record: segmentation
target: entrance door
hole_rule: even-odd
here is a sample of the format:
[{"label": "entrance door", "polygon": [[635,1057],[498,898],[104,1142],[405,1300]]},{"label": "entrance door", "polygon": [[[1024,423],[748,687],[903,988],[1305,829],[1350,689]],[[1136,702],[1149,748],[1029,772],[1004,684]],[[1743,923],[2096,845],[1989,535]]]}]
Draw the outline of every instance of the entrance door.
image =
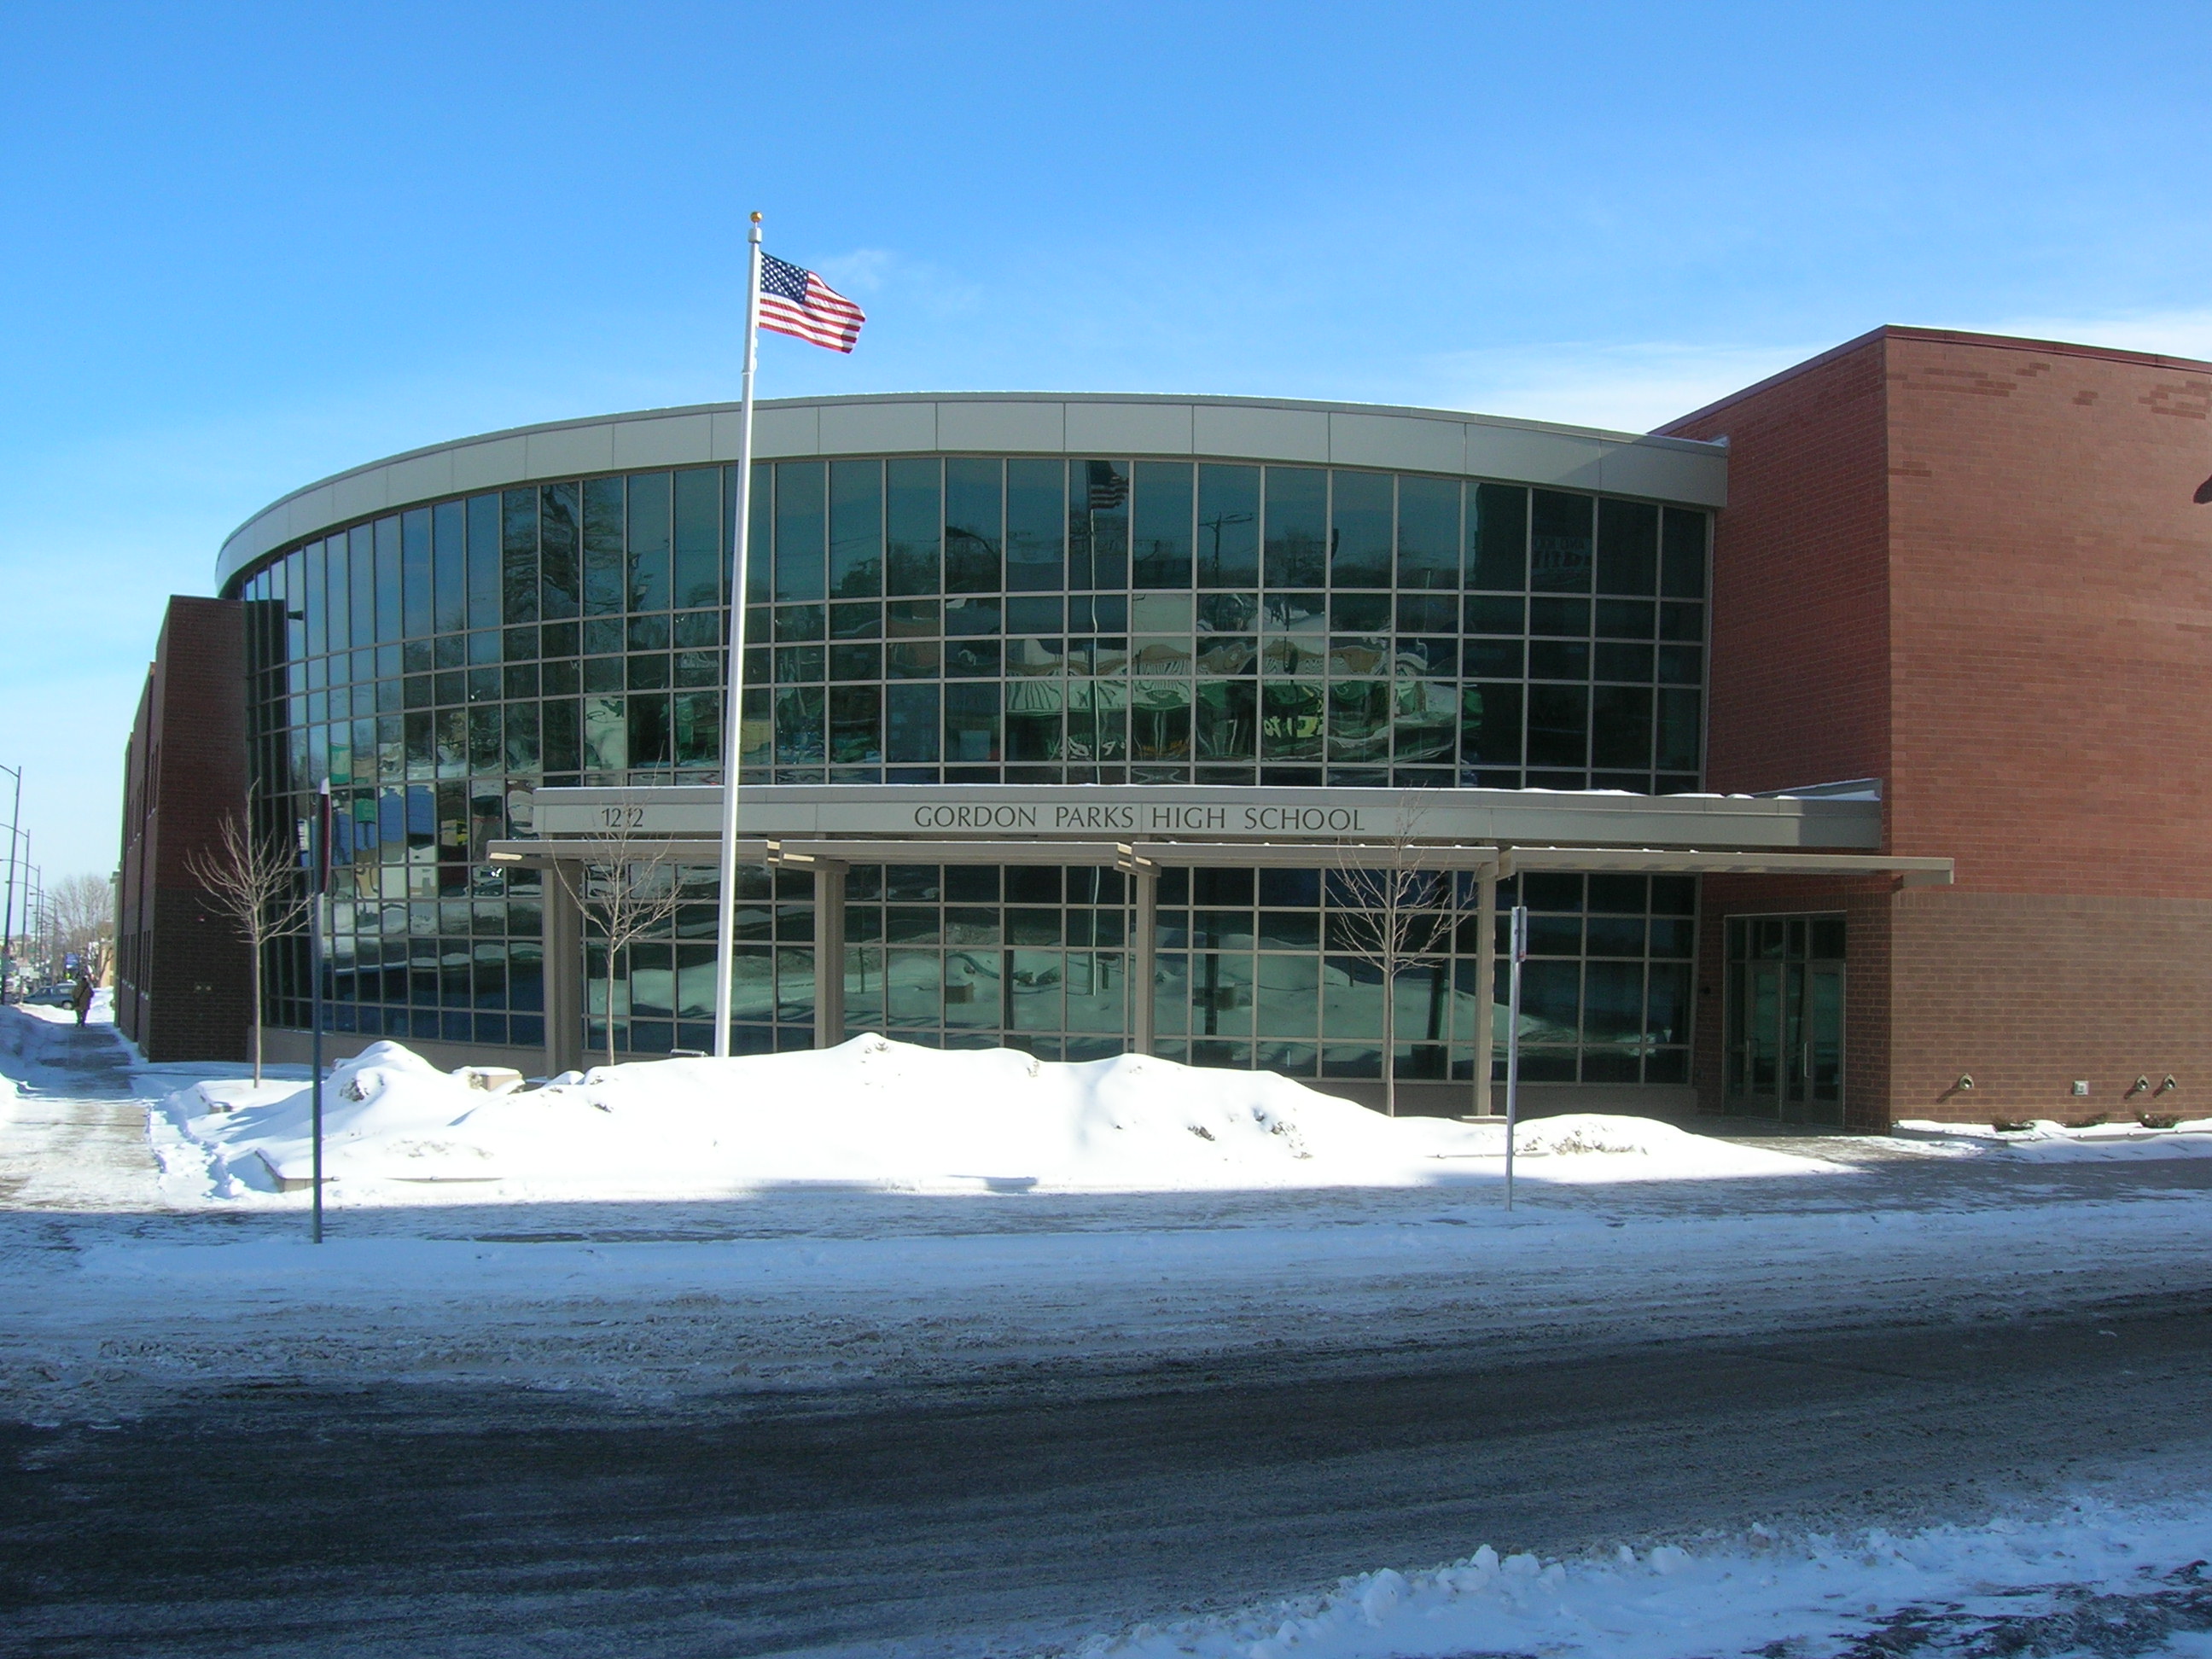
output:
[{"label": "entrance door", "polygon": [[1732,1111],[1813,1123],[1841,1123],[1843,1113],[1844,919],[1834,915],[1733,917],[1728,921],[1729,1023],[1727,1103]]}]

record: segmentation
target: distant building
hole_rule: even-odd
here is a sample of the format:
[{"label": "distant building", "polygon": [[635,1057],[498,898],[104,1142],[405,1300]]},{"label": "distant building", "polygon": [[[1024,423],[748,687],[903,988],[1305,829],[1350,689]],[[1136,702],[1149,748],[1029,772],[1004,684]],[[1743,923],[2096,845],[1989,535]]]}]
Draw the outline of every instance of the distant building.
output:
[{"label": "distant building", "polygon": [[150,1060],[165,1060],[233,1058],[245,1054],[251,1024],[246,952],[229,922],[202,888],[189,866],[193,853],[214,845],[222,816],[243,811],[247,778],[242,607],[222,600],[176,596],[169,602],[126,750],[122,846],[117,894],[114,1002],[117,1023]]},{"label": "distant building", "polygon": [[[803,1047],[854,1030],[1079,1060],[1139,1044],[1193,1063],[1273,1068],[1369,1099],[1384,1048],[1379,978],[1352,950],[1340,843],[1413,828],[1470,903],[1399,981],[1393,1044],[1405,1102],[1462,1111],[1500,1048],[1474,889],[1534,913],[1522,1032],[1524,1075],[1544,1106],[1743,1111],[1879,1128],[1899,1116],[2069,1115],[2150,1109],[2211,1088],[2212,889],[2197,868],[2212,691],[2212,518],[2191,496],[2211,466],[2212,367],[2077,346],[1885,328],[1645,437],[1429,410],[1231,399],[1030,394],[786,400],[760,410],[742,726],[747,834],[806,840],[822,865],[749,869],[733,1016],[747,1048]],[[241,645],[215,696],[243,696],[242,766],[191,773],[210,808],[235,805],[250,775],[269,834],[283,835],[326,777],[341,824],[327,996],[338,1050],[388,1034],[437,1054],[558,1066],[605,1038],[638,1055],[705,1047],[713,974],[712,868],[670,937],[607,969],[540,864],[613,794],[718,781],[735,409],[721,405],[557,423],[446,445],[359,468],[279,501],[225,543],[218,577]],[[131,997],[170,997],[164,914],[141,904]],[[269,1016],[286,1031],[305,1024],[305,956],[289,945],[271,967]],[[696,787],[643,797],[667,825],[712,822]],[[1065,849],[974,862],[992,835]],[[1113,843],[1141,854],[1142,904]]]}]

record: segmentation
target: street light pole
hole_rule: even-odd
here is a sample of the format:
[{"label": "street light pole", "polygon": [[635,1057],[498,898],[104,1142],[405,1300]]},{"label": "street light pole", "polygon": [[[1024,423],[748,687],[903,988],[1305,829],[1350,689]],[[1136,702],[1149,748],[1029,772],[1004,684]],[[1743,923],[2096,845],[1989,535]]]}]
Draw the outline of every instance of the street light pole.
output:
[{"label": "street light pole", "polygon": [[9,830],[9,854],[4,912],[0,914],[0,1004],[5,1003],[12,963],[12,939],[15,914],[15,849],[20,815],[21,767],[0,767],[0,770],[12,775],[14,784]]}]

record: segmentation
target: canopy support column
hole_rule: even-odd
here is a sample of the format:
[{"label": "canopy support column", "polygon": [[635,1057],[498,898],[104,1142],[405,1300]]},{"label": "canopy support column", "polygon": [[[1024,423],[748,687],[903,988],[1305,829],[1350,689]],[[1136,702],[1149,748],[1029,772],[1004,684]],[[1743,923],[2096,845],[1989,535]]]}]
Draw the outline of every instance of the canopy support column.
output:
[{"label": "canopy support column", "polygon": [[840,860],[822,859],[814,863],[814,1045],[818,1050],[842,1044],[846,1038],[845,957],[847,865]]},{"label": "canopy support column", "polygon": [[543,963],[545,1031],[545,1063],[549,1077],[582,1068],[585,995],[581,908],[572,884],[585,879],[585,866],[578,863],[566,870],[557,866],[545,868],[544,885],[544,949]]},{"label": "canopy support column", "polygon": [[1116,866],[1133,883],[1132,935],[1127,947],[1130,1048],[1133,1053],[1150,1055],[1155,1048],[1154,994],[1157,958],[1157,863],[1142,851],[1124,843],[1117,846]]}]

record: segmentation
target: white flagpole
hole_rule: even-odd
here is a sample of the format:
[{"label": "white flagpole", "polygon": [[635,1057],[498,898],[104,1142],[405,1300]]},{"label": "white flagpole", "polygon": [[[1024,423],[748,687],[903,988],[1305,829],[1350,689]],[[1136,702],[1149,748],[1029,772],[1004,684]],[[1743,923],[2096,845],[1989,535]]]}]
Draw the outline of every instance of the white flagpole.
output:
[{"label": "white flagpole", "polygon": [[762,246],[761,213],[750,214],[739,447],[735,489],[726,679],[725,691],[719,901],[714,990],[714,1054],[729,1057],[737,890],[737,849],[745,632],[744,628],[753,444],[754,390],[759,324]]}]

